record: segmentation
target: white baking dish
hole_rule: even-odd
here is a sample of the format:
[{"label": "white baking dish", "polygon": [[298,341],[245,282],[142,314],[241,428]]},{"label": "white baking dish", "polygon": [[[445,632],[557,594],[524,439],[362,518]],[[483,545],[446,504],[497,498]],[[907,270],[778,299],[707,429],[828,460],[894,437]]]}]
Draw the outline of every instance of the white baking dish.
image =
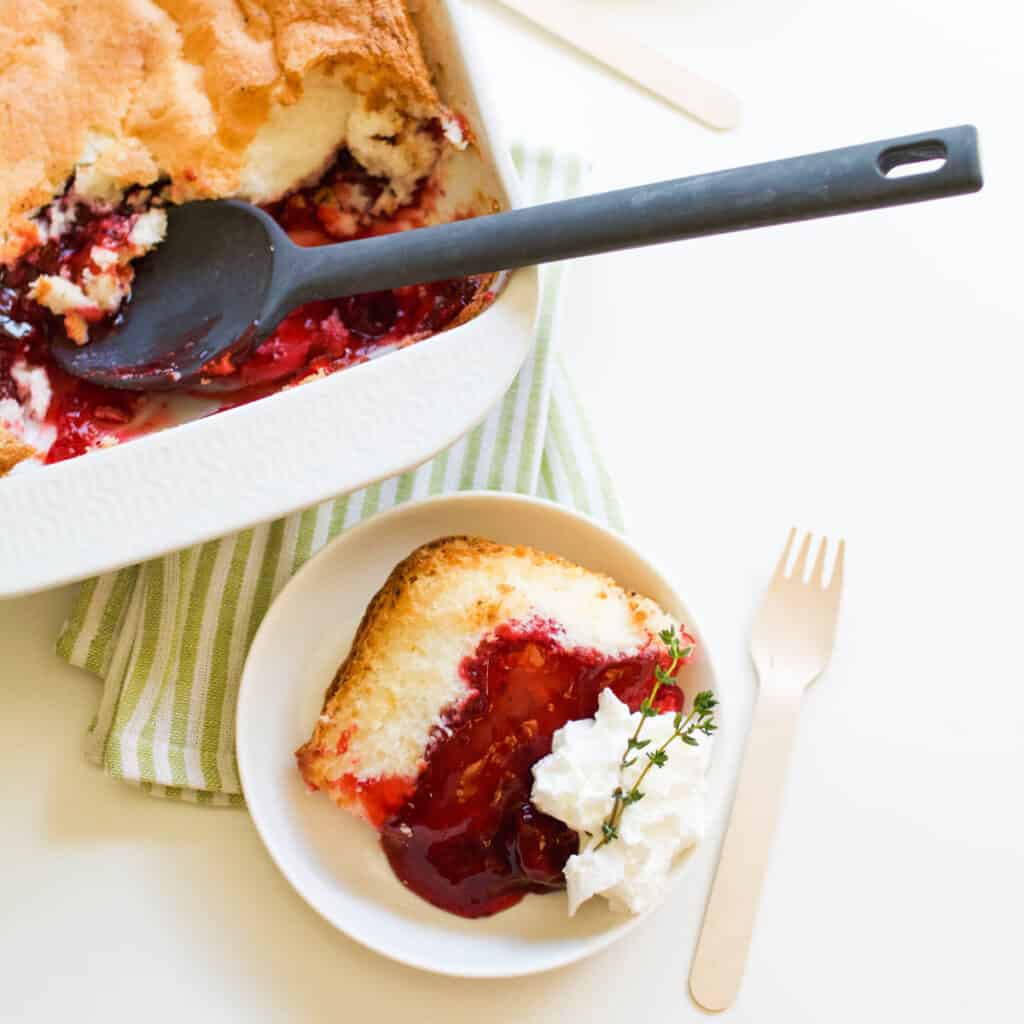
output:
[{"label": "white baking dish", "polygon": [[[247,405],[0,482],[0,598],[25,593],[143,560],[264,521],[401,472],[422,462],[469,431],[504,393],[530,349],[537,306],[537,273],[531,269],[517,272],[490,307],[468,323],[389,355]],[[475,149],[457,156],[444,176],[447,199],[454,207],[468,197],[507,206],[516,204],[514,173],[493,107],[481,86],[481,61],[476,60],[455,0],[423,0],[413,6],[426,54],[445,102],[467,117],[478,141]]]}]

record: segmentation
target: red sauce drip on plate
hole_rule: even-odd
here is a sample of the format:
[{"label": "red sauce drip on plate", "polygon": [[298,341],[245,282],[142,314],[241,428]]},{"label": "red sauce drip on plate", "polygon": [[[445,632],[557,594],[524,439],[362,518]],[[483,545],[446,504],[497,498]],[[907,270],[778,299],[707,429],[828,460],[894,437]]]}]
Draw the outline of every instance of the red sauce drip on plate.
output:
[{"label": "red sauce drip on plate", "polygon": [[[515,905],[528,893],[543,893],[563,888],[565,863],[578,847],[576,834],[562,823],[538,811],[530,801],[533,765],[550,752],[553,733],[568,721],[594,716],[599,692],[608,686],[634,711],[651,690],[656,665],[665,663],[663,649],[653,646],[635,656],[615,661],[592,649],[565,649],[547,624],[501,626],[460,668],[463,676],[475,692],[434,740],[412,794],[381,827],[381,843],[394,872],[406,886],[433,905],[467,918],[487,916]],[[662,688],[656,704],[663,713],[682,709],[682,692],[676,687]]]}]

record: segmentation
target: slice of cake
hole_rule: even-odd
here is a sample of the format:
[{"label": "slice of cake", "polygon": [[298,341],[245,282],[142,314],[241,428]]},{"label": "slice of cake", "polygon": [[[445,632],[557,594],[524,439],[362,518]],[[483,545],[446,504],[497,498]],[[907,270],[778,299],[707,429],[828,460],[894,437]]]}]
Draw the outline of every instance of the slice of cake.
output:
[{"label": "slice of cake", "polygon": [[[350,653],[337,672],[310,740],[297,751],[299,769],[307,784],[380,829],[383,847],[398,877],[415,892],[440,907],[468,917],[484,916],[513,905],[526,893],[562,888],[564,863],[579,847],[575,831],[536,810],[530,800],[533,765],[550,752],[553,733],[567,722],[594,716],[600,691],[608,687],[634,711],[651,692],[656,667],[670,662],[659,632],[676,628],[692,648],[692,638],[650,599],[628,592],[608,577],[532,548],[506,546],[475,537],[448,537],[418,548],[394,570],[365,612]],[[683,692],[670,684],[658,692],[657,711],[679,711]]]}]

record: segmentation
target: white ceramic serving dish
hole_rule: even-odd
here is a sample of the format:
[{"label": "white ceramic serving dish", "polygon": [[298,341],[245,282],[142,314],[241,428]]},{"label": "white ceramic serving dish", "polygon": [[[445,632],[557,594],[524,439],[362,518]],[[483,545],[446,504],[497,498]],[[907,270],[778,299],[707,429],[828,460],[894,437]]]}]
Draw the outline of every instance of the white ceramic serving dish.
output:
[{"label": "white ceramic serving dish", "polygon": [[[116,447],[0,480],[0,597],[19,595],[146,559],[294,511],[416,466],[469,431],[506,390],[531,346],[537,303],[537,270],[516,272],[495,301],[477,318],[450,331],[365,364],[233,410],[188,422]],[[424,48],[444,100],[467,117],[477,140],[476,155],[459,155],[444,178],[449,201],[465,195],[515,206],[515,176],[494,110],[481,85],[481,61],[474,53],[458,4],[450,0],[423,0],[415,13]]]},{"label": "white ceramic serving dish", "polygon": [[[685,671],[684,689],[689,702],[699,690],[718,690],[709,651],[692,614],[672,583],[633,544],[587,517],[541,499],[490,492],[464,492],[399,506],[344,533],[309,561],[278,595],[253,640],[241,681],[236,724],[237,758],[248,809],[274,861],[299,894],[333,926],[383,955],[421,969],[465,977],[509,977],[551,969],[596,953],[632,930],[643,917],[612,913],[602,900],[591,900],[569,919],[565,894],[530,895],[514,908],[485,919],[466,920],[437,909],[405,889],[391,871],[372,827],[339,810],[323,795],[306,791],[292,753],[309,735],[334,672],[346,654],[365,607],[398,562],[421,544],[449,534],[476,534],[507,543],[526,543],[611,575],[623,585],[654,598],[697,637],[699,656]],[[694,849],[680,855],[673,870],[672,882],[685,886]],[[717,752],[709,776],[709,802],[721,800]]]}]

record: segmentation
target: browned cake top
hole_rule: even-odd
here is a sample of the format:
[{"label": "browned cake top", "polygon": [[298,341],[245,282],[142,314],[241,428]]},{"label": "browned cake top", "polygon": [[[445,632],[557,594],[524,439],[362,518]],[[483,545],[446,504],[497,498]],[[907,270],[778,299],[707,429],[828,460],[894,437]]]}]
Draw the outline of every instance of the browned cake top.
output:
[{"label": "browned cake top", "polygon": [[237,188],[246,149],[276,103],[286,103],[300,92],[302,76],[316,65],[335,64],[350,86],[369,96],[372,104],[391,105],[418,117],[434,116],[439,106],[404,0],[133,0],[0,0],[0,259],[10,259],[21,250],[26,214],[51,201],[90,149],[102,170],[122,187],[169,176],[179,199],[231,195]]}]

